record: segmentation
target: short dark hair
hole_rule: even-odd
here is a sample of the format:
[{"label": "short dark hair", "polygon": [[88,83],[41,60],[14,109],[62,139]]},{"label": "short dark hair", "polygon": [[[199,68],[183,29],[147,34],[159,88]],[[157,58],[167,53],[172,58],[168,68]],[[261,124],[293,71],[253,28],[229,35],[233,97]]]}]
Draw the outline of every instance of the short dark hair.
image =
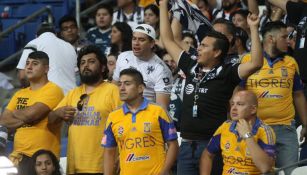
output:
[{"label": "short dark hair", "polygon": [[235,26],[232,22],[223,18],[219,18],[213,21],[213,25],[218,24],[223,24],[225,25],[228,32],[230,34],[234,37],[233,38],[230,44],[232,46],[234,45],[235,39],[235,35],[236,31]]},{"label": "short dark hair", "polygon": [[241,40],[242,43],[245,50],[248,50],[247,44],[248,44],[247,42],[249,38],[248,34],[245,30],[240,27],[236,27],[236,38]]},{"label": "short dark hair", "polygon": [[213,49],[221,50],[221,55],[219,57],[222,62],[223,62],[223,61],[226,56],[228,52],[229,46],[229,42],[226,36],[223,34],[219,32],[212,30],[207,33],[206,37],[211,37],[216,39],[216,40],[213,46],[215,48]]},{"label": "short dark hair", "polygon": [[49,58],[48,54],[44,53],[46,52],[40,51],[35,51],[31,53],[28,55],[28,58],[39,60],[42,60],[44,63],[48,65],[49,63]]},{"label": "short dark hair", "polygon": [[60,18],[59,23],[59,28],[61,29],[62,24],[65,22],[73,22],[77,27],[77,22],[75,17],[70,15],[64,15],[64,16]]},{"label": "short dark hair", "polygon": [[247,18],[249,13],[250,13],[248,10],[244,9],[240,9],[238,10],[237,10],[231,13],[230,16],[230,20],[232,20],[233,16],[236,16],[234,15],[238,14],[244,17],[245,18]]},{"label": "short dark hair", "polygon": [[160,11],[158,6],[154,4],[151,4],[149,5],[144,8],[144,12],[149,9],[157,16],[159,17],[159,11]]},{"label": "short dark hair", "polygon": [[137,69],[133,68],[129,68],[122,70],[120,73],[120,77],[124,75],[127,75],[133,77],[133,78],[139,86],[141,84],[145,86],[146,86],[144,82],[143,76],[142,75]]},{"label": "short dark hair", "polygon": [[186,31],[188,30],[182,32],[182,39],[186,38],[184,37],[188,37],[192,38],[193,41],[193,45],[196,49],[197,47],[197,41],[195,37],[195,36],[192,31]]},{"label": "short dark hair", "polygon": [[107,67],[107,61],[106,57],[102,52],[98,46],[94,45],[89,45],[85,46],[79,50],[77,60],[77,65],[80,70],[81,59],[83,56],[89,54],[94,53],[96,56],[101,65],[105,66],[105,70],[102,74],[104,80],[105,79],[108,77],[108,73],[109,71]]},{"label": "short dark hair", "polygon": [[267,33],[270,32],[279,30],[283,28],[287,28],[286,24],[282,23],[284,22],[278,21],[272,21],[274,22],[269,22],[265,24],[261,31],[261,32],[263,39]]},{"label": "short dark hair", "polygon": [[53,25],[54,24],[46,23],[42,23],[38,28],[36,34],[38,36],[39,36],[44,33],[46,32],[50,32],[55,34],[56,32],[55,33],[55,29]]},{"label": "short dark hair", "polygon": [[32,155],[31,160],[31,165],[32,163],[31,168],[32,174],[36,175],[37,174],[35,168],[36,160],[38,156],[43,155],[45,154],[49,156],[55,168],[54,173],[53,171],[52,175],[61,175],[60,169],[60,165],[58,160],[56,156],[51,151],[47,150],[44,150],[42,149],[37,151]]},{"label": "short dark hair", "polygon": [[111,6],[108,4],[102,4],[98,5],[98,7],[96,8],[95,15],[96,15],[99,9],[106,9],[110,15],[111,16],[113,16],[113,11],[114,13],[112,6]]}]

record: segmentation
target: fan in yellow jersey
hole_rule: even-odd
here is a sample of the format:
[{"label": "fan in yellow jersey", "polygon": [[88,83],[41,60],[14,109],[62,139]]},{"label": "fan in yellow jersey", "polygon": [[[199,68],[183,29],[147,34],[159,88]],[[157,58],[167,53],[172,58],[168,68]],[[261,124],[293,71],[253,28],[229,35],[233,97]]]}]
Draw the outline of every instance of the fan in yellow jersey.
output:
[{"label": "fan in yellow jersey", "polygon": [[30,83],[30,87],[17,91],[9,103],[6,109],[0,118],[0,124],[6,126],[10,131],[14,131],[16,129],[14,140],[14,149],[9,158],[18,166],[19,175],[31,175],[30,171],[31,165],[31,156],[37,151],[41,149],[49,150],[59,157],[60,151],[60,131],[61,125],[59,124],[48,125],[48,121],[47,114],[60,102],[64,95],[60,87],[51,82],[48,81],[47,75],[49,68],[49,56],[45,53],[40,51],[36,51],[29,54],[25,68],[25,74]]},{"label": "fan in yellow jersey", "polygon": [[[123,106],[110,114],[107,121],[102,144],[105,148],[104,161],[105,171],[105,175],[113,175],[116,149],[116,145],[119,147],[121,175],[132,175],[136,174],[149,175],[161,175],[168,174],[176,158],[178,150],[178,146],[176,130],[174,124],[170,119],[162,107],[151,103],[142,95],[145,87],[144,81],[141,73],[135,69],[129,68],[130,69],[125,69],[120,72],[119,86],[120,86],[120,99],[126,103]],[[168,146],[167,152],[165,149],[165,142]]]},{"label": "fan in yellow jersey", "polygon": [[[306,103],[303,91],[303,86],[299,76],[298,66],[294,58],[289,56],[285,55],[288,47],[287,42],[287,34],[286,25],[281,22],[271,22],[264,25],[263,36],[264,64],[260,70],[249,77],[245,83],[246,89],[253,91],[258,98],[259,102],[258,116],[267,124],[271,126],[275,132],[276,136],[277,149],[276,162],[276,167],[282,167],[294,163],[298,161],[298,143],[295,125],[293,124],[296,109],[303,125],[302,137],[306,137],[307,114]],[[295,167],[291,167],[285,170],[286,175],[290,174]],[[246,62],[251,59],[249,54],[243,58],[242,62]]]},{"label": "fan in yellow jersey", "polygon": [[231,108],[230,112],[232,121],[229,120],[225,122],[219,127],[210,141],[206,149],[203,153],[201,159],[201,175],[210,175],[214,154],[221,152],[222,154],[224,164],[223,171],[223,175],[229,174],[244,175],[256,175],[269,172],[273,168],[275,155],[275,136],[273,130],[262,122],[257,116],[257,97],[250,91],[240,91],[234,95],[231,101]]},{"label": "fan in yellow jersey", "polygon": [[81,81],[83,85],[74,89],[68,93],[55,109],[49,116],[50,122],[59,122],[63,120],[70,124],[68,131],[68,143],[67,160],[68,164],[67,169],[67,174],[79,174],[83,173],[90,174],[103,174],[103,153],[104,149],[100,145],[106,120],[106,119],[110,112],[117,108],[120,103],[118,88],[112,84],[104,81],[108,73],[106,57],[101,52],[99,48],[93,45],[89,45],[80,50],[78,56],[78,66],[80,70]]}]

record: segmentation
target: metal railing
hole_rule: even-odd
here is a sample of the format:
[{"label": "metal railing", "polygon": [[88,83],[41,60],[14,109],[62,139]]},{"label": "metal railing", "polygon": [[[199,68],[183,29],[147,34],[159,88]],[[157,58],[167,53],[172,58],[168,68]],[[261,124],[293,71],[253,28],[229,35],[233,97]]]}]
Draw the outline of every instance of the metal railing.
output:
[{"label": "metal railing", "polygon": [[[53,23],[53,19],[52,15],[51,6],[47,5],[46,6],[38,10],[24,19],[21,20],[15,24],[9,27],[2,32],[0,34],[0,43],[2,39],[3,38],[12,32],[16,29],[28,22],[41,15],[41,14],[48,13],[48,23]],[[23,50],[23,48],[15,53],[4,59],[0,62],[0,70],[2,70],[4,66],[5,66],[13,61],[14,61],[19,58]]]},{"label": "metal railing", "polygon": [[[280,172],[292,167],[297,167],[299,166],[307,163],[307,159],[305,159],[300,161],[299,161],[295,163],[291,164],[278,168],[274,168],[274,171],[273,172],[262,174],[265,175],[275,175]],[[307,175],[307,172],[306,173]]]},{"label": "metal railing", "polygon": [[42,14],[46,12],[48,13],[48,23],[53,23],[52,15],[51,6],[47,5],[48,6],[44,7],[30,15],[24,19],[9,27],[7,29],[0,33],[0,40],[5,36],[21,26],[26,23],[37,17]]}]

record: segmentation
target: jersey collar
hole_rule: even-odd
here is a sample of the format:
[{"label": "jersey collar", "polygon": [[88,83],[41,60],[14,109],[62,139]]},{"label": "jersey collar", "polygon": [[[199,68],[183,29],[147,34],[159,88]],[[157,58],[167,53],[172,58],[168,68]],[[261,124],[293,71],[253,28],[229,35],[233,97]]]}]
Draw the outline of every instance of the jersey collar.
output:
[{"label": "jersey collar", "polygon": [[[149,103],[149,101],[145,98],[143,98],[143,101],[135,113],[139,113],[138,112],[146,109]],[[128,107],[126,103],[124,103],[123,106],[123,111],[125,115],[128,113],[132,113]]]},{"label": "jersey collar", "polygon": [[[261,126],[261,120],[257,117],[253,126],[252,127],[252,135],[256,135],[257,132],[259,127]],[[233,121],[231,125],[229,131],[230,129],[230,133],[231,132],[238,136],[238,141],[242,140],[241,139],[239,136],[239,134],[237,130],[235,129],[237,124],[237,121]]]},{"label": "jersey collar", "polygon": [[264,57],[267,61],[269,66],[272,68],[275,63],[283,59],[285,54],[278,55],[278,56],[274,58],[269,56],[270,55],[265,52],[263,52]]}]

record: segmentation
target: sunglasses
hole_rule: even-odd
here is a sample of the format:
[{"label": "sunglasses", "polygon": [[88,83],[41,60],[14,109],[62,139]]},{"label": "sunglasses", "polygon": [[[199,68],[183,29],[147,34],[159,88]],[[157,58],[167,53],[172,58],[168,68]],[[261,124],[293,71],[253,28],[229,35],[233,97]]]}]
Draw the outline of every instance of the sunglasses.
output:
[{"label": "sunglasses", "polygon": [[80,99],[77,103],[77,109],[80,111],[82,111],[84,103],[84,99],[88,97],[88,95],[86,94],[82,94],[80,97]]}]

